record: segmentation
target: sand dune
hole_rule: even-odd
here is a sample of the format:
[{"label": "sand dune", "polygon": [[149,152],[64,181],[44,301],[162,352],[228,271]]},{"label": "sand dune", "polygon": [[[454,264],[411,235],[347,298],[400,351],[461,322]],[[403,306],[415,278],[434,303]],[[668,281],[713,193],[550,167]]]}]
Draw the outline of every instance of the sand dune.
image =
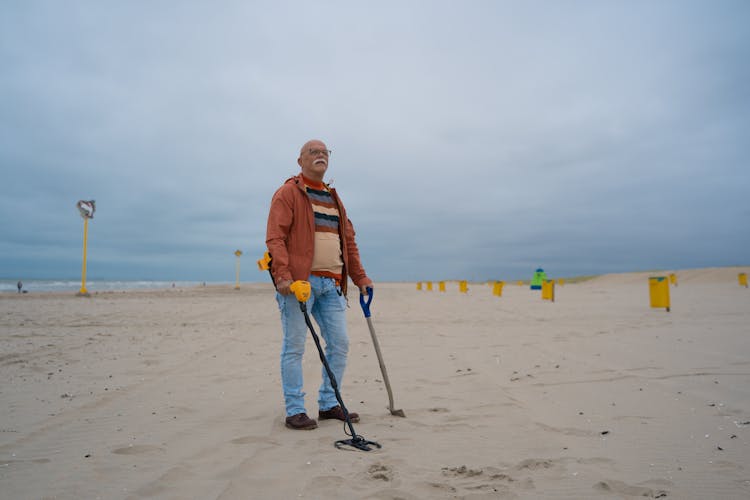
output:
[{"label": "sand dune", "polygon": [[642,272],[609,274],[594,277],[590,282],[597,285],[622,284],[643,284],[649,277],[656,276],[668,276],[674,273],[677,277],[677,284],[685,283],[704,284],[725,284],[728,286],[734,286],[738,284],[737,275],[742,272],[748,273],[749,269],[746,267],[721,267],[719,268],[685,269],[683,270],[655,270]]},{"label": "sand dune", "polygon": [[[748,268],[676,270],[679,285],[671,287],[671,312],[649,308],[647,272],[601,276],[581,283],[557,287],[555,303],[540,300],[539,292],[509,283],[498,298],[486,284],[471,284],[463,295],[452,282],[445,293],[417,291],[414,284],[378,283],[372,307],[373,319],[393,387],[396,407],[405,410],[406,418],[392,416],[368,330],[355,296],[350,297],[350,362],[344,382],[343,400],[363,417],[355,431],[384,447],[370,453],[337,450],[332,443],[346,437],[343,425],[325,420],[312,432],[285,429],[278,368],[280,327],[270,284],[243,285],[240,291],[221,287],[97,294],[88,299],[69,294],[10,294],[0,297],[0,498],[316,499],[321,498],[422,499],[750,498],[750,290],[739,287],[736,274]],[[320,363],[311,340],[304,361],[309,414],[315,414]]]}]

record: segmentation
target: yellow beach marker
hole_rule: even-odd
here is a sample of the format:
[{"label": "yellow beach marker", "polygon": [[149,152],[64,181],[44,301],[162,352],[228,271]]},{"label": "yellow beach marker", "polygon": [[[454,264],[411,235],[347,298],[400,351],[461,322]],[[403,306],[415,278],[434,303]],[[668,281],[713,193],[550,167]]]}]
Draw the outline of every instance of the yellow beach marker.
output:
[{"label": "yellow beach marker", "polygon": [[235,290],[241,289],[240,288],[239,282],[240,274],[240,258],[242,254],[242,251],[238,249],[233,254],[237,257],[236,262],[236,279]]},{"label": "yellow beach marker", "polygon": [[650,277],[649,280],[650,306],[653,308],[665,308],[668,313],[670,308],[669,283],[667,277],[660,276],[662,277]]},{"label": "yellow beach marker", "polygon": [[554,303],[554,290],[555,280],[544,280],[542,283],[541,296],[543,300],[549,300]]},{"label": "yellow beach marker", "polygon": [[95,201],[91,200],[87,201],[79,200],[76,205],[80,215],[84,220],[83,248],[82,269],[82,277],[81,288],[77,295],[80,296],[90,296],[86,288],[86,274],[87,252],[87,240],[88,220],[94,217],[93,216],[95,211]]},{"label": "yellow beach marker", "polygon": [[747,274],[745,273],[739,273],[738,276],[738,282],[740,286],[745,286],[743,287],[748,288],[748,283]]}]

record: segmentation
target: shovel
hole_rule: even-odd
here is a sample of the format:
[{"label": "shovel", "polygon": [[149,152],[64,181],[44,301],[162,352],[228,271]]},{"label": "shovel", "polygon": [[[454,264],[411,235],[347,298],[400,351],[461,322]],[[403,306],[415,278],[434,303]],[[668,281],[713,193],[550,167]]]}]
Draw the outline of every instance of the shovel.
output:
[{"label": "shovel", "polygon": [[405,412],[401,409],[394,409],[394,404],[392,391],[380,348],[371,319],[371,315],[369,306],[373,298],[373,288],[367,286],[366,290],[369,297],[365,303],[364,294],[360,294],[360,304],[363,310],[364,315],[367,321],[369,329],[378,360],[381,371],[387,391],[389,399],[389,410],[392,415],[401,417],[405,417]]}]

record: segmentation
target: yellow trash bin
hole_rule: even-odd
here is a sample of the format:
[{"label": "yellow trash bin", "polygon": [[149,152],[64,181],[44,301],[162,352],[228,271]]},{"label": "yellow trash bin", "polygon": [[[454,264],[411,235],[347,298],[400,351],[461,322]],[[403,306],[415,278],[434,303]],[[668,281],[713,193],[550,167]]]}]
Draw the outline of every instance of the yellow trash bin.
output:
[{"label": "yellow trash bin", "polygon": [[446,290],[446,285],[444,281],[440,281],[438,285],[439,285],[439,291],[441,292],[445,292]]},{"label": "yellow trash bin", "polygon": [[427,285],[427,291],[432,291],[433,288],[432,283],[431,281],[428,281],[426,285]]},{"label": "yellow trash bin", "polygon": [[502,290],[504,283],[503,281],[495,281],[493,287],[493,295],[498,296],[498,297],[502,296]]},{"label": "yellow trash bin", "polygon": [[665,308],[668,313],[670,309],[669,282],[667,277],[660,276],[662,277],[649,277],[650,306],[653,308]]},{"label": "yellow trash bin", "polygon": [[672,285],[677,286],[677,278],[676,274],[672,273],[670,274],[669,275],[669,280]]},{"label": "yellow trash bin", "polygon": [[459,282],[459,291],[462,293],[467,293],[468,289],[468,286],[467,281],[463,280]]},{"label": "yellow trash bin", "polygon": [[740,286],[745,286],[743,287],[748,288],[748,283],[747,274],[745,273],[739,273],[738,276],[738,281]]},{"label": "yellow trash bin", "polygon": [[543,300],[549,300],[554,303],[554,287],[555,283],[554,280],[544,280],[542,283],[542,291],[541,295]]},{"label": "yellow trash bin", "polygon": [[419,291],[423,290],[422,289],[422,282],[418,282],[416,285],[416,289]]}]

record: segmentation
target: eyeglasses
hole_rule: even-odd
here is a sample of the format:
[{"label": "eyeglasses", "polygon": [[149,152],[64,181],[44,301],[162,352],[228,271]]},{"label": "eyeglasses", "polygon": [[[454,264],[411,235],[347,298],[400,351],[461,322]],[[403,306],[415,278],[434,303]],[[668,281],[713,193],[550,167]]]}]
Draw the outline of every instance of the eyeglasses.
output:
[{"label": "eyeglasses", "polygon": [[308,152],[310,155],[315,156],[322,154],[327,157],[331,155],[332,151],[331,150],[323,149],[309,149]]}]

